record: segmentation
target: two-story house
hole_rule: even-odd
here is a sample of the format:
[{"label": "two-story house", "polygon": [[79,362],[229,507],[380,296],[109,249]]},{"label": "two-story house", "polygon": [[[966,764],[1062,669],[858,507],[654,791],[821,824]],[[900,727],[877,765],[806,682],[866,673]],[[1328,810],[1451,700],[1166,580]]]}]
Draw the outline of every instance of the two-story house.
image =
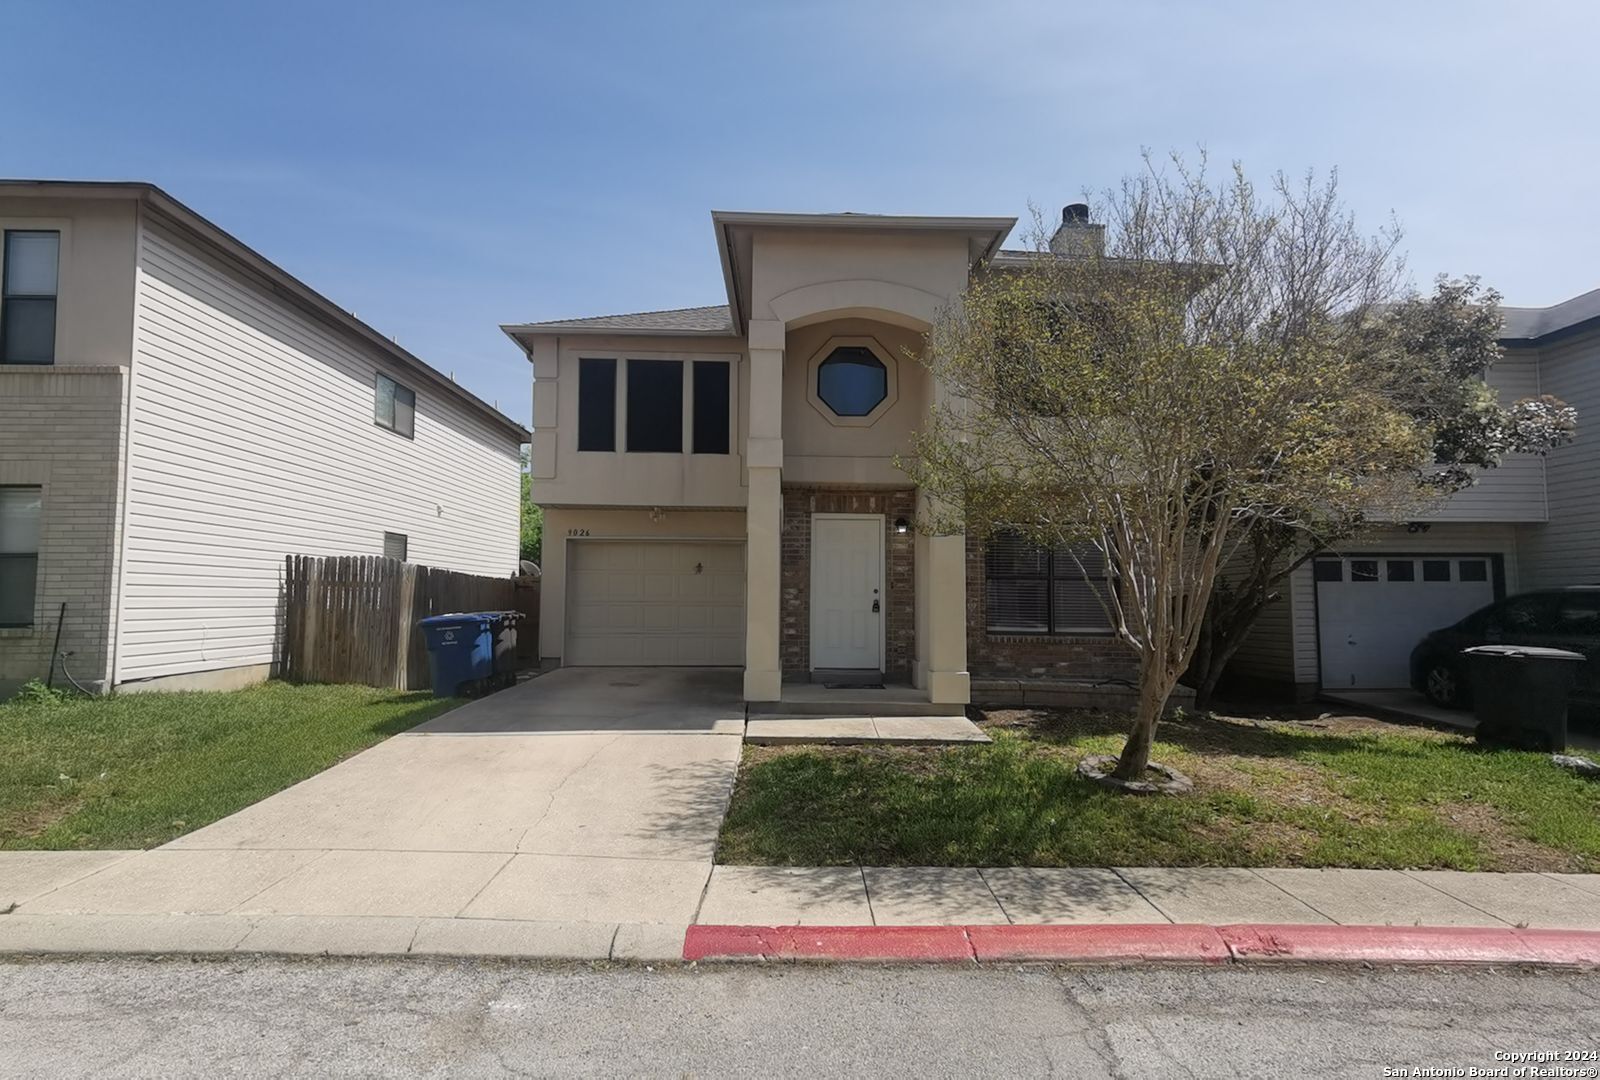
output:
[{"label": "two-story house", "polygon": [[0,191],[0,693],[30,678],[70,678],[91,689],[231,686],[269,674],[281,631],[281,581],[285,554],[383,554],[473,573],[509,575],[517,566],[519,454],[527,430],[165,193],[148,184],[4,181]]},{"label": "two-story house", "polygon": [[[934,710],[957,710],[972,698],[972,683],[1042,676],[1092,682],[1128,676],[1133,666],[1073,559],[1000,541],[986,551],[962,535],[929,535],[914,528],[924,498],[895,463],[944,391],[918,359],[925,333],[975,274],[1025,257],[1001,248],[1015,219],[719,212],[712,214],[727,303],[698,308],[504,326],[535,368],[532,490],[545,515],[540,653],[547,663],[594,665],[726,665],[742,667],[747,701],[781,701],[785,682],[883,682],[914,686]],[[1099,242],[1103,233],[1074,209],[1055,239],[1063,253]]]},{"label": "two-story house", "polygon": [[[739,665],[749,702],[783,701],[786,683],[881,681],[913,685],[933,709],[1007,700],[1088,704],[1133,674],[1133,664],[1072,558],[1007,540],[925,535],[914,528],[923,497],[894,463],[943,391],[918,360],[925,332],[975,275],[1020,264],[1028,254],[1002,248],[1014,219],[718,212],[712,215],[727,303],[704,307],[504,326],[534,364],[533,494],[546,513],[540,654],[549,665]],[[1600,439],[1583,436],[1553,456],[1514,458],[1422,521],[1401,523],[1299,569],[1234,662],[1233,673],[1308,695],[1327,689],[1406,686],[1408,652],[1422,635],[1515,588],[1600,579]],[[1490,376],[1506,399],[1548,391],[1600,417],[1600,292],[1547,310],[1507,310],[1508,357]],[[1104,233],[1073,205],[1050,246],[1064,257],[1097,249]]]}]

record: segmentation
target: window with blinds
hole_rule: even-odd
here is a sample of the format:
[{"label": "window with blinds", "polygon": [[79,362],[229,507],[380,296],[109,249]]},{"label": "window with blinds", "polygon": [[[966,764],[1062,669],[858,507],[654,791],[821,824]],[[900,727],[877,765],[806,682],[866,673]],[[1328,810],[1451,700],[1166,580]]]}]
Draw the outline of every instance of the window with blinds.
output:
[{"label": "window with blinds", "polygon": [[1105,558],[1093,545],[1085,544],[1051,550],[1039,547],[1014,534],[1000,533],[992,537],[986,547],[986,596],[987,630],[996,633],[1037,634],[1109,634],[1112,626],[1096,590],[1109,587]]}]

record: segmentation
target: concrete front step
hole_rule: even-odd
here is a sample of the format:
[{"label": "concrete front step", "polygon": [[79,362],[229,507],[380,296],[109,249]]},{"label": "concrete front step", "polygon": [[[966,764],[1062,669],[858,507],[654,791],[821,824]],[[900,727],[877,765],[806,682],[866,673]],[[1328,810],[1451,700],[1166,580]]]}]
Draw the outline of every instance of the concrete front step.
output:
[{"label": "concrete front step", "polygon": [[[1018,678],[974,678],[971,683],[972,703],[980,708],[1024,708],[1033,707],[1125,710],[1133,707],[1137,700],[1137,689],[1125,684],[1022,677]],[[1168,701],[1171,707],[1193,707],[1194,690],[1180,685],[1174,689]]]},{"label": "concrete front step", "polygon": [[936,704],[929,701],[925,692],[909,686],[895,685],[884,687],[845,687],[833,688],[813,683],[789,683],[782,687],[781,700],[774,702],[748,702],[746,708],[748,718],[850,717],[863,718],[878,716],[965,716],[965,706],[960,704]]},{"label": "concrete front step", "polygon": [[747,702],[747,716],[749,720],[762,719],[793,719],[823,717],[838,718],[842,717],[869,718],[875,716],[919,717],[926,716],[964,716],[966,707],[958,704],[937,704],[923,700],[906,702],[884,701],[848,702]]},{"label": "concrete front step", "polygon": [[964,716],[925,715],[918,716],[757,718],[747,720],[745,741],[757,745],[823,744],[828,745],[878,744],[913,745],[948,745],[991,742],[990,738]]}]

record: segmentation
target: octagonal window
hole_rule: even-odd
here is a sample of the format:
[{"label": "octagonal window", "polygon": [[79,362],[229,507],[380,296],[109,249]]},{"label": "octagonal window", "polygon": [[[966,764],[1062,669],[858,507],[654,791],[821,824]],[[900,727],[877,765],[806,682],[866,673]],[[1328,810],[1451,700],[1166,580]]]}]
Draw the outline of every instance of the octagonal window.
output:
[{"label": "octagonal window", "polygon": [[818,368],[817,397],[841,417],[863,417],[871,413],[886,398],[888,390],[888,374],[884,363],[868,348],[861,346],[842,346],[833,350]]}]

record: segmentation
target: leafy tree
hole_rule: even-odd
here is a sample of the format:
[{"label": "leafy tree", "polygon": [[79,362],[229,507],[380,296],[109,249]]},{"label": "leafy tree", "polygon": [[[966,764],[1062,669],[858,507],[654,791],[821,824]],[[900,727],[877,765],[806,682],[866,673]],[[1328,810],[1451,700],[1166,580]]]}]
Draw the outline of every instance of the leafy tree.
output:
[{"label": "leafy tree", "polygon": [[1320,551],[1348,541],[1404,513],[1414,515],[1436,501],[1474,484],[1478,470],[1497,467],[1507,453],[1542,453],[1571,439],[1576,425],[1576,411],[1548,394],[1503,404],[1482,377],[1502,357],[1498,292],[1483,289],[1476,278],[1457,280],[1440,277],[1431,296],[1409,296],[1366,317],[1354,342],[1360,368],[1412,424],[1432,449],[1428,456],[1384,494],[1356,488],[1350,500],[1276,508],[1274,513],[1256,515],[1242,523],[1250,535],[1243,555],[1222,571],[1209,604],[1188,681],[1196,688],[1198,707],[1208,707],[1220,676],[1265,608],[1281,597],[1281,587],[1291,573]]},{"label": "leafy tree", "polygon": [[1043,246],[1025,267],[980,275],[930,332],[925,359],[951,396],[934,409],[906,467],[932,498],[924,528],[988,533],[1006,527],[1052,549],[1089,542],[1105,556],[1108,576],[1095,584],[1116,633],[1138,657],[1137,704],[1115,775],[1140,779],[1167,699],[1198,648],[1210,599],[1222,568],[1248,552],[1258,524],[1292,528],[1314,508],[1372,506],[1405,498],[1414,487],[1406,481],[1428,462],[1432,442],[1370,371],[1369,317],[1398,290],[1397,230],[1363,235],[1337,197],[1336,178],[1274,179],[1262,193],[1237,166],[1218,182],[1175,155],[1165,167],[1147,157],[1145,169],[1102,197],[1107,250],[1056,255]]},{"label": "leafy tree", "polygon": [[520,498],[521,504],[520,537],[520,560],[538,563],[541,558],[543,524],[542,509],[533,503],[531,495],[531,476],[529,468],[530,448],[525,446],[521,452]]}]

